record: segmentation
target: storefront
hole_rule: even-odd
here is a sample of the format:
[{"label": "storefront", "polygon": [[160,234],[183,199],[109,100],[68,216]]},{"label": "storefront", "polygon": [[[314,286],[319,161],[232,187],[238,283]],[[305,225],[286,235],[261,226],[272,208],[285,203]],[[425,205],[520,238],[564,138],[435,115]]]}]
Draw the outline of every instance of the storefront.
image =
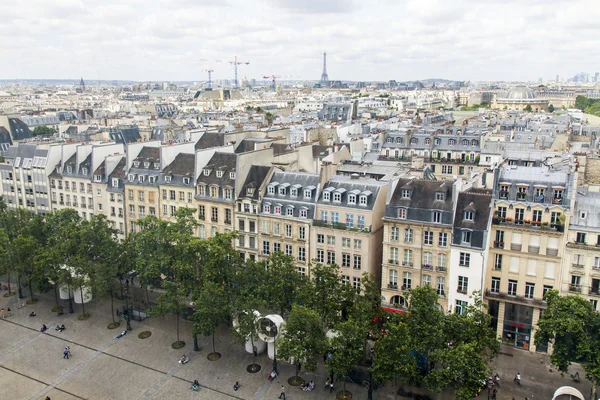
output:
[{"label": "storefront", "polygon": [[515,304],[506,302],[505,305],[502,339],[503,343],[527,350],[529,350],[531,340],[533,325],[532,327],[533,317],[533,307]]}]

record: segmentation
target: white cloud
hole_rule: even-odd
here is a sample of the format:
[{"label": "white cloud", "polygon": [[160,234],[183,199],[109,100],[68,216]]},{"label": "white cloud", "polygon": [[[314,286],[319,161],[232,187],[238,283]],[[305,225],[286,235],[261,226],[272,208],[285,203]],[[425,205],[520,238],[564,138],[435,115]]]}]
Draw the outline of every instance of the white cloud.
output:
[{"label": "white cloud", "polygon": [[0,62],[0,78],[61,78],[159,80],[198,80],[207,78],[202,70],[208,66],[215,68],[214,79],[233,79],[233,68],[228,62],[236,56],[251,63],[240,67],[239,75],[258,79],[267,74],[292,75],[307,79],[320,79],[323,51],[328,52],[328,71],[330,79],[367,80],[408,80],[432,77],[454,79],[487,80],[526,80],[540,77],[569,76],[580,71],[592,73],[600,69],[600,52],[598,48],[600,9],[594,0],[576,0],[566,3],[555,0],[531,0],[527,2],[512,0],[453,1],[441,0],[377,0],[369,3],[351,0],[161,0],[30,0],[21,2],[0,1],[0,15],[4,16],[0,29],[0,54],[12,62]]}]

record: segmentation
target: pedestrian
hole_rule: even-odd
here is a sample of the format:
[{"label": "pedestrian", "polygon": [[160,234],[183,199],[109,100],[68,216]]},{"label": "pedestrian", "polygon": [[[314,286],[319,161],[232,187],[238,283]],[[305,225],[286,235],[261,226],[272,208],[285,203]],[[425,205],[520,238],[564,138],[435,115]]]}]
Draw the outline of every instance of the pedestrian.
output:
[{"label": "pedestrian", "polygon": [[330,386],[330,393],[332,393],[334,389],[334,385],[333,381],[331,381]]},{"label": "pedestrian", "polygon": [[11,309],[10,308],[11,307],[7,308],[7,315],[10,316],[11,316]]},{"label": "pedestrian", "polygon": [[284,385],[283,387],[282,385],[280,394],[279,399],[285,400],[286,399]]},{"label": "pedestrian", "polygon": [[68,356],[72,357],[72,354],[70,350],[70,346],[68,346],[66,347],[68,354]]},{"label": "pedestrian", "polygon": [[494,379],[494,381],[496,385],[499,388],[500,387],[499,382],[500,378],[498,374],[499,373],[496,373]]},{"label": "pedestrian", "polygon": [[50,400],[52,399],[48,396],[46,396],[45,400]]},{"label": "pedestrian", "polygon": [[521,379],[521,376],[519,372],[517,372],[516,376],[515,374],[514,382],[520,385],[521,383],[520,384]]},{"label": "pedestrian", "polygon": [[494,389],[492,393],[492,400],[496,400],[497,396],[497,389]]},{"label": "pedestrian", "polygon": [[328,376],[325,383],[325,389],[328,389],[329,388],[330,380]]},{"label": "pedestrian", "polygon": [[63,351],[63,359],[69,359],[69,352],[67,348],[66,347]]}]

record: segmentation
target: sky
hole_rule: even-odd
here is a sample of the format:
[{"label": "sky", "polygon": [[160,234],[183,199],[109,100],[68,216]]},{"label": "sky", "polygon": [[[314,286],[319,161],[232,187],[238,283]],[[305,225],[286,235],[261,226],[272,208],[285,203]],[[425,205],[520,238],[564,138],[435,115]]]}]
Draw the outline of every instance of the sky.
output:
[{"label": "sky", "polygon": [[323,52],[327,52],[327,67],[330,80],[385,81],[392,79],[402,81],[432,78],[479,81],[496,80],[536,80],[540,78],[570,77],[579,72],[593,73],[600,70],[600,0],[487,0],[471,1],[449,0],[73,0],[0,0],[0,79],[67,79],[161,81],[198,81],[207,79],[206,68],[214,68],[213,79],[234,79],[233,66],[228,63],[236,57],[250,64],[239,66],[239,78],[262,80],[264,75],[278,75],[297,79],[318,80],[322,72]]}]

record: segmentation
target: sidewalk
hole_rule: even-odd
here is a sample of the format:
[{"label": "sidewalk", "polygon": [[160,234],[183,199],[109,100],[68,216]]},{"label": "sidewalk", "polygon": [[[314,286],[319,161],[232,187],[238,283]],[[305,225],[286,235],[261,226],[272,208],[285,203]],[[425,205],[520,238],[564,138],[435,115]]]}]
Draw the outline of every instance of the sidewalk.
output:
[{"label": "sidewalk", "polygon": [[[19,310],[17,296],[7,298],[0,296],[0,307],[11,307],[13,315],[0,323],[0,386],[15,399],[30,399],[50,397],[54,400],[82,398],[91,399],[168,399],[172,398],[217,400],[234,398],[258,400],[278,398],[281,385],[285,385],[287,398],[312,400],[336,398],[324,386],[326,371],[321,363],[316,374],[302,371],[300,375],[306,380],[314,380],[317,388],[312,392],[304,392],[287,384],[287,379],[294,375],[294,366],[279,361],[280,374],[273,383],[267,380],[272,362],[266,355],[260,355],[256,361],[264,368],[257,374],[249,374],[245,369],[252,361],[252,356],[245,352],[241,344],[234,343],[228,327],[220,326],[216,335],[216,349],[223,357],[214,363],[205,358],[212,350],[211,337],[199,337],[200,352],[194,352],[191,334],[191,322],[180,320],[180,338],[187,343],[182,350],[173,350],[170,346],[176,339],[174,316],[150,318],[140,322],[132,321],[132,332],[118,340],[114,337],[125,329],[125,323],[113,331],[106,328],[112,320],[110,313],[110,299],[95,299],[84,307],[92,317],[85,321],[78,321],[82,306],[74,304],[75,313],[59,316],[49,310],[55,305],[53,292],[39,296],[39,302]],[[534,354],[504,346],[494,365],[502,379],[497,400],[525,399],[550,399],[557,388],[564,385],[573,385],[587,396],[590,388],[589,382],[573,383],[570,377],[562,377],[553,369],[551,373],[547,355]],[[394,395],[395,386],[387,382],[383,387],[373,392],[373,399],[404,399]],[[347,382],[346,389],[351,391],[356,399],[367,399],[366,389]],[[73,357],[68,360],[62,360],[62,349],[67,345],[71,346]],[[522,386],[518,387],[512,382],[517,366],[522,376]],[[450,393],[430,395],[431,400],[453,399]],[[200,382],[202,388],[197,392],[190,391],[190,384],[195,378]],[[191,357],[190,363],[185,365],[177,364],[183,353]],[[136,336],[145,330],[152,332],[152,336],[144,341]],[[56,324],[66,324],[65,332],[57,332],[53,329]],[[50,329],[44,335],[38,331],[43,323]],[[232,390],[234,381],[239,381],[242,387],[237,391]],[[124,302],[115,299],[115,308],[123,306]],[[335,382],[336,391],[342,389],[342,382]],[[37,314],[36,318],[27,317],[33,309]],[[146,298],[138,291],[136,298]],[[488,397],[485,391],[481,398]]]}]

